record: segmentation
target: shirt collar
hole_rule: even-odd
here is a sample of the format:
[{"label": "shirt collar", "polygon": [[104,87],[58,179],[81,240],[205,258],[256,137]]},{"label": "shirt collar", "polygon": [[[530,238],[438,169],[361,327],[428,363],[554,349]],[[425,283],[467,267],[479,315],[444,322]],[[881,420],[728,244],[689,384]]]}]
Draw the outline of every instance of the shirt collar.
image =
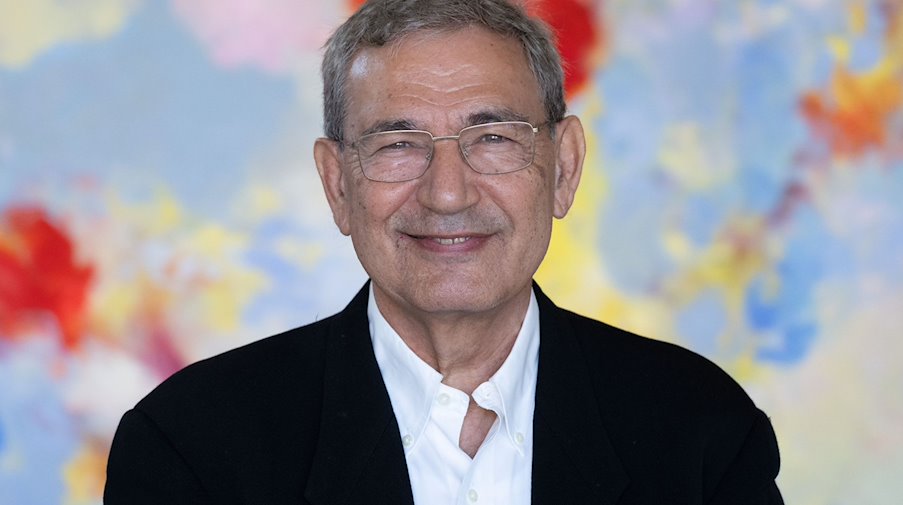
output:
[{"label": "shirt collar", "polygon": [[[371,283],[367,310],[374,352],[402,435],[413,437],[405,442],[406,452],[415,446],[427,424],[434,399],[441,384],[442,376],[414,353],[384,318],[376,304]],[[532,434],[532,429],[538,361],[539,339],[539,311],[535,295],[531,290],[531,298],[521,327],[510,353],[496,373],[474,391],[474,398],[481,406],[495,410],[498,414],[507,439],[522,453],[525,434]]]}]

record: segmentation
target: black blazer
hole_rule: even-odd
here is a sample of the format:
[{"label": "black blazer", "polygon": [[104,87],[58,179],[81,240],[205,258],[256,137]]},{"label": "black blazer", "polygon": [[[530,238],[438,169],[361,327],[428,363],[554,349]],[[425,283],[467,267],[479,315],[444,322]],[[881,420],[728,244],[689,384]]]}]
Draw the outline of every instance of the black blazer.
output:
[{"label": "black blazer", "polygon": [[[108,466],[104,501],[107,505],[302,504],[413,504],[399,430],[369,340],[366,285],[340,314],[196,363],[173,375],[124,415],[114,438]],[[539,366],[535,408],[532,501],[533,505],[628,504],[779,504],[783,502],[774,481],[779,467],[777,444],[769,421],[732,379],[710,361],[676,346],[633,335],[558,308],[536,287],[540,316]]]}]

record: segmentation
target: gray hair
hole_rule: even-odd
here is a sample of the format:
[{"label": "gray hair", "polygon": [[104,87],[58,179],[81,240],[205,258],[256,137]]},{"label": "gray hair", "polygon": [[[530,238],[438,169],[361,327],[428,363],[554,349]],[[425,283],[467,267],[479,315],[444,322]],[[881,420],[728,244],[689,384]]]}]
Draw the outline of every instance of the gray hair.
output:
[{"label": "gray hair", "polygon": [[517,40],[521,43],[530,68],[537,80],[543,100],[547,121],[554,123],[564,118],[566,108],[564,96],[562,63],[549,28],[541,21],[527,15],[521,7],[514,5],[507,0],[370,0],[337,29],[326,43],[322,71],[324,90],[324,129],[327,137],[340,142],[344,141],[344,125],[348,107],[347,78],[353,60],[359,50],[369,47],[382,47],[415,32],[424,31],[450,31],[476,26],[497,34]]}]

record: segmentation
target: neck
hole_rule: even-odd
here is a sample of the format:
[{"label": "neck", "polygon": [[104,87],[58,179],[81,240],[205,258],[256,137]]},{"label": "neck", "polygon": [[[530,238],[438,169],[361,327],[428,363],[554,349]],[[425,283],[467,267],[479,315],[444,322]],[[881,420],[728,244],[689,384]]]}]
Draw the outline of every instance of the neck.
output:
[{"label": "neck", "polygon": [[500,368],[511,351],[524,320],[530,302],[531,288],[499,306],[486,311],[427,313],[402,305],[374,285],[375,301],[382,315],[414,353],[443,376],[443,383],[470,394],[474,389],[487,380]]}]

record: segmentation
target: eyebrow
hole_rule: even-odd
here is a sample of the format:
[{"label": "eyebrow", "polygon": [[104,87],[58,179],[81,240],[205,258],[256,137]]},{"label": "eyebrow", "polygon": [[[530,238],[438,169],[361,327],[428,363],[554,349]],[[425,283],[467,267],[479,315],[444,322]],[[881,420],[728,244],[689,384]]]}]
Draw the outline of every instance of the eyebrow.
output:
[{"label": "eyebrow", "polygon": [[[466,116],[465,126],[470,126],[489,123],[498,122],[516,121],[529,122],[527,116],[507,108],[494,108],[472,113]],[[388,131],[409,130],[426,130],[408,119],[397,118],[377,122],[361,132],[360,136]]]},{"label": "eyebrow", "polygon": [[528,118],[522,114],[507,108],[500,108],[496,109],[491,109],[474,113],[467,116],[467,126],[496,122],[501,122],[516,121],[529,122]]},{"label": "eyebrow", "polygon": [[412,121],[404,119],[392,119],[381,121],[369,127],[362,132],[361,132],[360,136],[381,132],[401,130],[415,130],[419,129]]}]

